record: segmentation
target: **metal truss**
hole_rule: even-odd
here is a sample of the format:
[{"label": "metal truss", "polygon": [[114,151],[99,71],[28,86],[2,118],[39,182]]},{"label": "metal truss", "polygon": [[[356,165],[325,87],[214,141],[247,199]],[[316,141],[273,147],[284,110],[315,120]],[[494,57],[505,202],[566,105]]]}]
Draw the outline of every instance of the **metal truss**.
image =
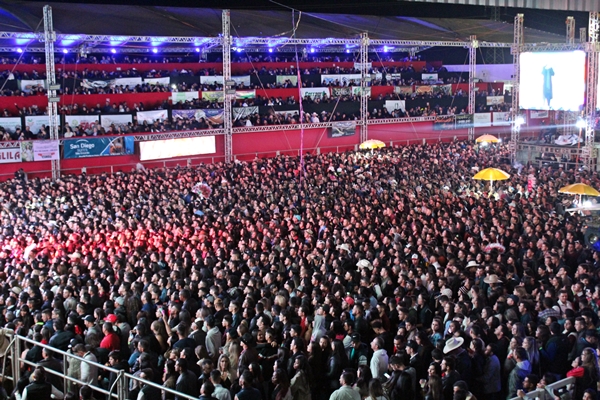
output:
[{"label": "metal truss", "polygon": [[[70,34],[56,34],[56,41],[66,40],[80,42],[87,42],[106,43],[115,42],[124,43],[131,42],[166,43],[187,43],[200,45],[213,44],[221,44],[221,38],[217,37],[182,37],[160,36],[128,36],[106,35]],[[43,43],[45,39],[44,33],[30,32],[0,32],[0,39],[25,39],[36,40]]]},{"label": "metal truss", "polygon": [[[475,95],[476,61],[476,52],[479,44],[475,35],[470,36],[469,55],[469,82],[468,93],[469,97],[468,104],[468,114],[475,114],[475,106],[476,102]],[[468,129],[468,140],[474,140],[475,130],[474,126],[470,126]]]},{"label": "metal truss", "polygon": [[223,129],[205,129],[201,130],[179,131],[160,133],[137,134],[133,135],[135,141],[146,141],[163,140],[183,138],[197,137],[206,136],[215,136],[224,135],[225,133]]},{"label": "metal truss", "polygon": [[517,117],[519,114],[519,98],[520,66],[520,53],[522,52],[524,28],[523,22],[524,16],[523,14],[516,14],[514,21],[514,42],[511,51],[513,58],[513,83],[512,100],[511,115],[510,113],[512,123],[511,130],[511,138],[509,144],[509,150],[511,154],[511,160],[513,163],[516,159],[517,149],[517,144],[520,138],[520,123],[517,122]]},{"label": "metal truss", "polygon": [[379,125],[399,123],[410,123],[435,121],[437,116],[423,116],[421,117],[410,117],[400,118],[378,119],[371,119],[368,121],[368,125]]},{"label": "metal truss", "polygon": [[0,149],[6,149],[19,148],[20,146],[20,142],[18,141],[0,141]]},{"label": "metal truss", "polygon": [[594,167],[594,147],[595,135],[594,131],[597,100],[598,70],[599,64],[599,31],[600,25],[598,12],[590,12],[589,17],[589,43],[587,43],[587,76],[586,93],[585,116],[586,121],[585,136],[585,143],[582,154],[582,160],[585,166],[590,170]]},{"label": "metal truss", "polygon": [[[370,45],[375,45],[402,46],[417,46],[440,47],[468,47],[471,43],[464,41],[429,41],[407,40],[392,40],[370,39]],[[479,42],[479,47],[498,47],[509,48],[513,45],[511,43],[489,42],[481,41],[483,42]]]},{"label": "metal truss", "polygon": [[[52,8],[47,5],[43,7],[44,27],[44,35],[46,66],[47,94],[48,102],[47,111],[49,119],[49,126],[50,140],[59,140],[58,101],[55,71],[54,48],[54,44],[56,37],[53,27]],[[56,180],[60,179],[60,159],[51,160],[52,179]]]},{"label": "metal truss", "polygon": [[222,47],[223,61],[224,105],[224,129],[225,135],[224,144],[225,162],[229,163],[233,161],[232,128],[232,102],[236,92],[230,95],[231,86],[228,84],[231,80],[231,45],[232,39],[230,33],[230,10],[224,9],[222,12]]},{"label": "metal truss", "polygon": [[574,44],[575,42],[575,21],[574,17],[570,16],[568,16],[566,20],[566,43],[569,44]]},{"label": "metal truss", "polygon": [[361,39],[326,38],[315,38],[311,39],[293,38],[287,38],[280,44],[276,44],[278,43],[277,39],[266,37],[245,37],[241,38],[237,38],[233,41],[232,45],[236,47],[250,45],[274,45],[275,47],[283,45],[317,45],[321,46],[336,45],[354,45],[359,46],[361,43]]},{"label": "metal truss", "polygon": [[367,67],[368,63],[368,58],[369,38],[367,33],[362,33],[361,36],[360,61],[361,71],[361,82],[360,111],[360,144],[368,139],[368,99],[369,97],[367,93],[367,81],[370,81],[370,75]]},{"label": "metal truss", "polygon": [[528,44],[521,44],[521,52],[551,52],[564,51],[585,50],[585,43],[575,43],[571,44],[567,43],[542,43],[538,44],[534,43]]}]

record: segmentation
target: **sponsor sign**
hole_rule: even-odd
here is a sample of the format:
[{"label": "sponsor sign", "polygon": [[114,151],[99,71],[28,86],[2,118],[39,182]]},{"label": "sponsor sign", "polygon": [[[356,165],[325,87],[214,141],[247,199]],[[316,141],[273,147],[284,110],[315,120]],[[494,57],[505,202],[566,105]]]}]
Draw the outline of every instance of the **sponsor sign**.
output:
[{"label": "sponsor sign", "polygon": [[139,125],[144,122],[153,123],[157,120],[163,121],[168,118],[168,114],[167,110],[155,110],[151,111],[143,111],[137,112],[137,121]]},{"label": "sponsor sign", "polygon": [[413,93],[413,86],[395,86],[394,89],[394,93],[397,94],[412,95]]},{"label": "sponsor sign", "polygon": [[436,118],[433,124],[433,129],[436,130],[451,130],[455,129],[455,116],[442,115],[440,116],[436,116]]},{"label": "sponsor sign", "polygon": [[510,112],[494,112],[493,115],[493,125],[496,126],[503,126],[510,125],[511,123],[510,116]]},{"label": "sponsor sign", "polygon": [[176,103],[182,102],[191,101],[195,99],[199,99],[199,92],[197,91],[190,91],[188,92],[172,92],[171,96],[171,100],[173,104],[178,104]]},{"label": "sponsor sign", "polygon": [[119,86],[128,86],[131,88],[142,84],[142,78],[140,77],[128,77],[124,78],[118,78],[114,80],[114,85]]},{"label": "sponsor sign", "polygon": [[475,113],[473,119],[474,127],[487,127],[491,126],[491,113]]},{"label": "sponsor sign", "polygon": [[190,119],[194,117],[198,120],[203,118],[209,121],[214,124],[224,124],[224,109],[197,109],[195,110],[173,110],[172,113],[173,119],[182,118],[186,119]]},{"label": "sponsor sign", "polygon": [[134,137],[130,136],[124,137],[92,138],[64,139],[64,159],[77,158],[81,158],[101,156],[109,156],[130,154],[134,154]]},{"label": "sponsor sign", "polygon": [[168,77],[164,77],[156,78],[148,77],[143,79],[144,83],[152,85],[157,85],[166,86],[170,84],[170,78]]},{"label": "sponsor sign", "polygon": [[20,162],[22,161],[21,156],[21,152],[20,148],[6,148],[4,149],[0,149],[0,163],[15,163]]},{"label": "sponsor sign", "polygon": [[389,113],[395,110],[400,110],[405,111],[405,100],[386,100],[385,103],[385,107]]},{"label": "sponsor sign", "polygon": [[234,107],[233,110],[233,116],[235,120],[249,116],[259,112],[259,107],[257,106],[253,106],[251,107]]},{"label": "sponsor sign", "polygon": [[455,115],[455,129],[460,129],[469,128],[474,126],[474,119],[472,114],[457,114],[459,115]]},{"label": "sponsor sign", "polygon": [[46,82],[45,84],[45,80],[21,80],[20,83],[20,87],[22,92],[28,93],[39,90],[37,89],[40,88],[45,88]]},{"label": "sponsor sign", "polygon": [[0,127],[3,127],[6,131],[10,133],[14,133],[18,127],[22,129],[22,121],[20,117],[9,117],[7,118],[0,118]]},{"label": "sponsor sign", "polygon": [[314,100],[316,99],[320,99],[327,98],[330,96],[330,91],[329,87],[322,87],[318,88],[301,88],[301,95],[302,99],[308,97]]},{"label": "sponsor sign", "polygon": [[203,100],[210,101],[223,102],[224,100],[224,92],[222,91],[204,91],[202,92],[201,93],[201,97]]},{"label": "sponsor sign", "polygon": [[99,121],[99,115],[65,115],[65,122],[69,124],[73,128],[79,126],[85,130],[92,129]]},{"label": "sponsor sign", "polygon": [[133,118],[131,114],[108,114],[106,115],[101,115],[100,120],[102,128],[103,127],[106,129],[114,124],[116,128],[120,126],[123,127],[128,125],[128,124],[133,122]]},{"label": "sponsor sign", "polygon": [[140,142],[140,161],[163,159],[204,154],[211,154],[216,152],[215,136],[204,136],[202,137],[176,139]]},{"label": "sponsor sign", "polygon": [[486,99],[486,103],[488,106],[493,105],[504,103],[504,96],[487,96]]},{"label": "sponsor sign", "polygon": [[292,84],[296,86],[297,85],[298,79],[297,75],[277,75],[276,78],[276,83],[279,84],[284,84],[289,80]]},{"label": "sponsor sign", "polygon": [[421,79],[423,81],[437,81],[438,79],[438,74],[436,73],[423,73]]},{"label": "sponsor sign", "polygon": [[46,116],[26,116],[25,119],[25,126],[29,128],[32,132],[37,133],[41,129],[43,125],[48,126],[49,124],[49,116],[45,115]]},{"label": "sponsor sign", "polygon": [[548,110],[530,110],[530,118],[533,119],[539,119],[548,118],[549,112],[548,114]]},{"label": "sponsor sign", "polygon": [[333,138],[355,135],[356,131],[356,121],[341,121],[339,122],[333,122],[329,134],[330,137]]},{"label": "sponsor sign", "polygon": [[59,141],[55,140],[39,140],[37,141],[24,141],[20,142],[21,160],[24,162],[38,161],[57,160],[60,158],[59,145]]}]

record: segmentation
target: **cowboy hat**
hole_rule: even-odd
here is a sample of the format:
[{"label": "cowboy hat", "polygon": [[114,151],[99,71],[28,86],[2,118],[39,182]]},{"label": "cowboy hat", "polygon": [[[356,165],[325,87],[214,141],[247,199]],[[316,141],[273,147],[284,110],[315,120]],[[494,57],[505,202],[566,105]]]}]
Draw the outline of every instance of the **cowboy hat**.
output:
[{"label": "cowboy hat", "polygon": [[490,274],[490,275],[484,278],[484,282],[488,284],[491,284],[502,283],[502,282],[498,277],[496,274]]},{"label": "cowboy hat", "polygon": [[342,244],[337,246],[337,249],[344,250],[348,252],[350,252],[350,248],[349,248],[348,244],[344,243]]},{"label": "cowboy hat", "polygon": [[467,269],[472,268],[478,267],[481,264],[479,264],[474,260],[472,260],[468,262],[466,266]]},{"label": "cowboy hat", "polygon": [[370,270],[374,270],[373,269],[372,263],[365,259],[361,259],[357,264],[357,267],[360,268],[366,268]]},{"label": "cowboy hat", "polygon": [[443,349],[443,354],[447,354],[459,348],[463,345],[464,341],[465,340],[461,337],[453,337],[448,340],[447,340]]}]

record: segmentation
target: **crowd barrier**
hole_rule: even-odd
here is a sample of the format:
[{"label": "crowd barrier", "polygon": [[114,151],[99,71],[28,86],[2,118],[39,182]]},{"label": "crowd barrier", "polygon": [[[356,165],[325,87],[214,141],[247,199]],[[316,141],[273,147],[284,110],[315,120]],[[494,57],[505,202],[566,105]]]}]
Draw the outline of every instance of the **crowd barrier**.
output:
[{"label": "crowd barrier", "polygon": [[[517,396],[509,400],[551,400],[567,398],[572,400],[573,396],[573,387],[575,383],[575,377],[569,377],[545,386],[545,388],[541,388],[525,393],[523,397]],[[564,396],[567,394],[568,392],[568,396]]]}]

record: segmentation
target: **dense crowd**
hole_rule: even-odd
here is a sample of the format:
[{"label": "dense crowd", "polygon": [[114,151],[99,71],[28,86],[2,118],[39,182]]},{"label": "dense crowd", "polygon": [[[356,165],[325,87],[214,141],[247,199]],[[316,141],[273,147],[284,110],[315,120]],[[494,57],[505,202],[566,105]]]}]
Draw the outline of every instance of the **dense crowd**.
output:
[{"label": "dense crowd", "polygon": [[[135,170],[130,173],[67,176],[58,181],[27,179],[23,174],[0,186],[2,232],[0,238],[0,324],[36,341],[124,371],[201,399],[355,399],[426,400],[511,399],[570,375],[577,379],[572,399],[595,399],[599,375],[597,359],[600,293],[600,253],[585,245],[586,220],[578,215],[564,214],[564,204],[572,200],[557,193],[559,187],[579,180],[600,187],[597,173],[545,169],[512,171],[504,147],[485,149],[461,142],[335,154],[309,155],[200,166],[192,169]],[[27,347],[22,356],[38,366],[21,365],[23,377],[15,393],[47,391],[73,398],[82,388],[52,376],[46,369],[58,370],[93,386],[110,387],[117,374],[104,374],[87,361],[63,363],[38,345]],[[493,184],[470,179],[476,170],[490,166],[511,171],[511,179]],[[129,387],[130,399],[179,398],[148,385]],[[553,393],[556,398],[567,398],[565,393]]]}]

